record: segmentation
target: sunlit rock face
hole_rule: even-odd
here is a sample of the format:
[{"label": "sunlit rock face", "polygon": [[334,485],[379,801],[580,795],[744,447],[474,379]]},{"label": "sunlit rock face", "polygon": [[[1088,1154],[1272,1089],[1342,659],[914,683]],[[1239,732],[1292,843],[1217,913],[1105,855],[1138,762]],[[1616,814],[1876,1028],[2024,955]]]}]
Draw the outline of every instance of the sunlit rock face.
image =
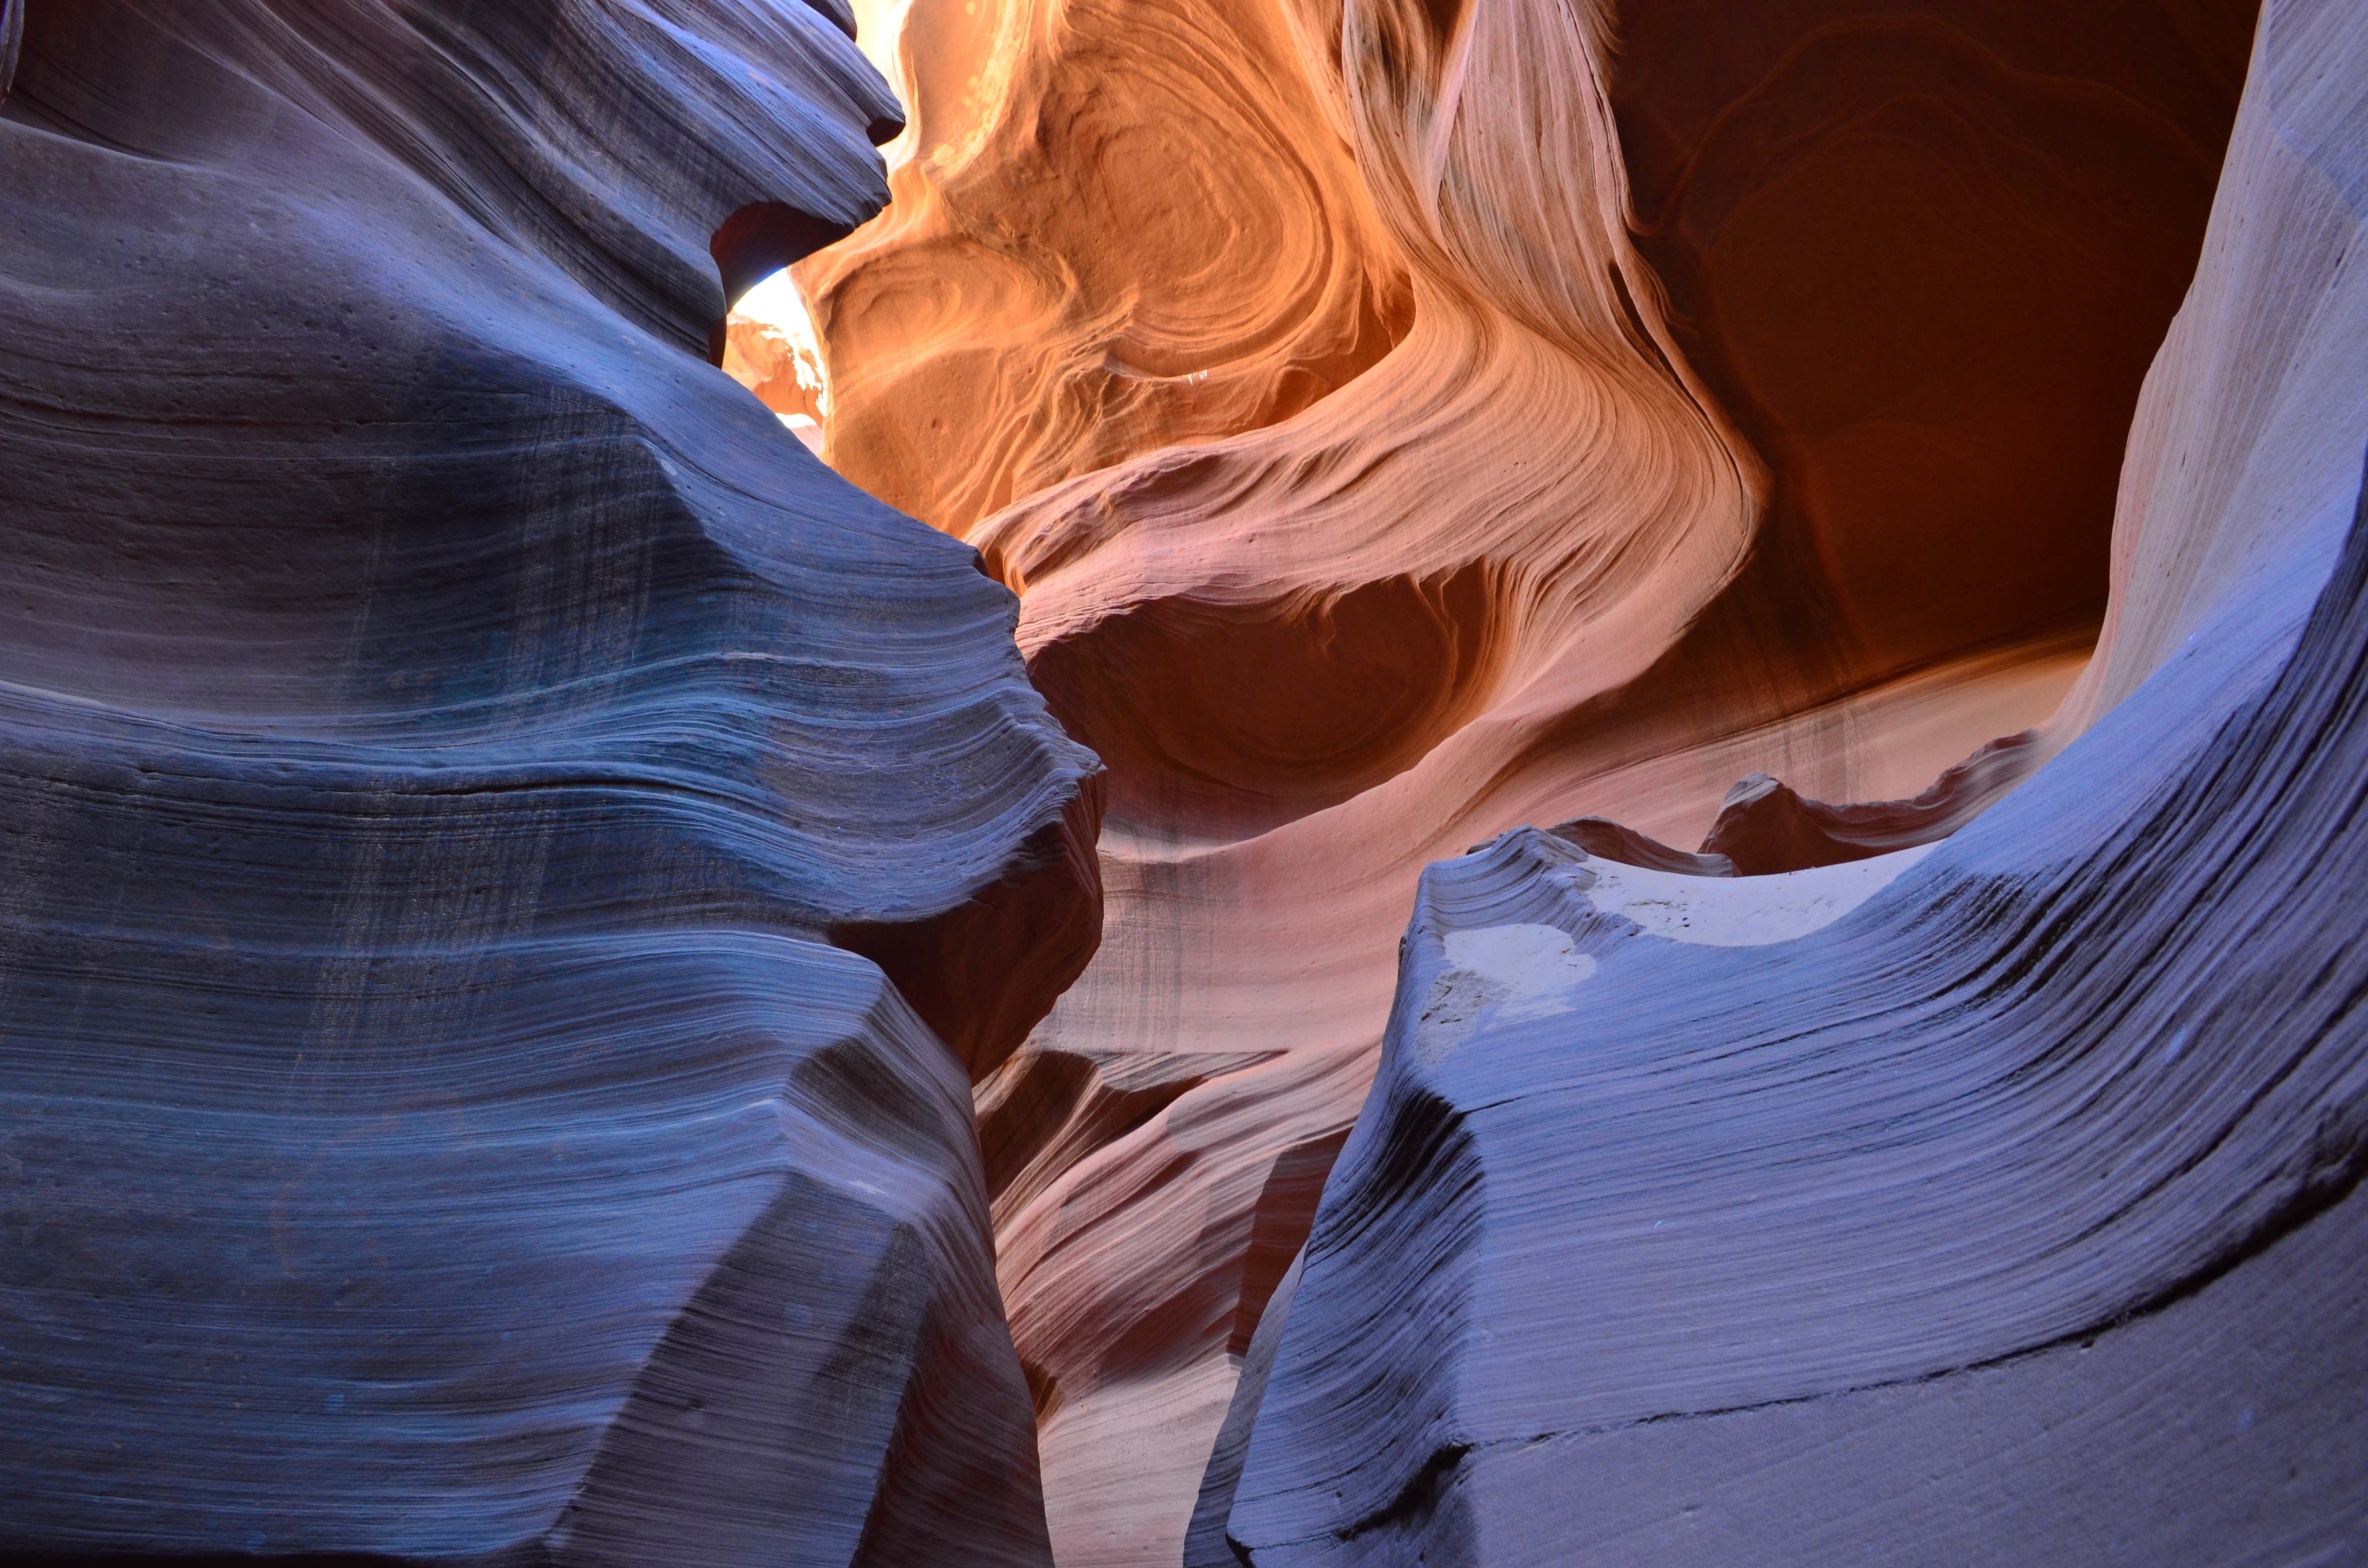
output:
[{"label": "sunlit rock face", "polygon": [[825,412],[825,389],[817,353],[774,324],[735,311],[726,320],[726,335],[719,368],[751,392],[819,457],[822,444],[820,418]]},{"label": "sunlit rock face", "polygon": [[1010,643],[1013,602],[972,554],[834,477],[708,358],[733,278],[773,268],[878,210],[895,105],[830,7],[696,0],[500,6],[11,0],[0,149],[0,1553],[596,1563],[1048,1562],[1029,1390],[999,1304],[969,1084],[1012,1050],[1093,949],[1094,761],[1048,719]]},{"label": "sunlit rock face", "polygon": [[[2092,659],[2100,615],[2168,627],[2176,588],[2111,541],[2153,447],[2123,462],[2142,382],[2194,272],[2255,29],[2251,6],[1779,5],[1756,8],[1286,0],[1161,8],[917,4],[903,35],[914,136],[890,216],[800,266],[835,393],[833,464],[972,543],[1023,599],[1018,640],[1054,715],[1109,765],[1105,940],[1093,964],[977,1096],[1007,1308],[1037,1397],[1052,1538],[1064,1563],[1177,1562],[1227,1400],[1374,1070],[1421,869],[1519,824],[1571,824],[1565,844],[1737,890],[1635,899],[1802,942],[1826,892],[1757,892],[1759,877],[1876,864],[1971,823],[2150,672],[2120,632]],[[1291,1464],[1393,1465],[1344,1410]],[[1268,396],[1278,355],[1350,343],[1306,402]],[[1420,1257],[1406,1278],[1362,1277],[1369,1311],[1419,1313]],[[1195,352],[1156,361],[1128,346],[1161,334]],[[1237,1536],[1265,1554],[1300,1550],[1260,1524]],[[1237,210],[1251,191],[1295,241]],[[1160,142],[1098,127],[1172,126]]]},{"label": "sunlit rock face", "polygon": [[[2341,1562],[2362,1551],[2368,1046],[2359,1021],[2368,366],[2368,31],[2344,0],[0,0],[0,452],[10,615],[0,619],[0,1560],[746,1563]],[[804,300],[777,331],[726,308],[791,262]]]},{"label": "sunlit rock face", "polygon": [[898,39],[913,110],[909,159],[894,170],[892,210],[853,240],[808,264],[801,276],[834,365],[836,467],[874,494],[956,534],[989,513],[1058,482],[1160,448],[1271,425],[1302,412],[1375,363],[1407,329],[1408,283],[1321,96],[1304,81],[1299,18],[1266,0],[1186,0],[1155,6],[1121,0],[913,0]]}]

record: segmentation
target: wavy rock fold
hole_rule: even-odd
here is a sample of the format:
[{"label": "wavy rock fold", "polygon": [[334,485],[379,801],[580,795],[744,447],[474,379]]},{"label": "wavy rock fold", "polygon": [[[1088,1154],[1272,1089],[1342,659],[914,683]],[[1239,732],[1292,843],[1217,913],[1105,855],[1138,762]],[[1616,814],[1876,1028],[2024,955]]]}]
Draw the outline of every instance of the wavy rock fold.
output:
[{"label": "wavy rock fold", "polygon": [[[2123,497],[2112,631],[2057,725],[2078,726],[2099,685],[2135,687],[2010,796],[1940,846],[1712,886],[1683,932],[1668,916],[1693,878],[1599,861],[1564,839],[1519,829],[1424,876],[1375,1091],[1333,1175],[1291,1290],[1269,1309],[1202,1493],[1187,1562],[1802,1562],[1870,1553],[1896,1561],[2344,1561],[2362,1540],[2361,1176],[2368,1170],[2368,956],[2357,917],[2363,700],[2368,699],[2368,510],[2358,356],[2368,309],[2354,257],[2368,153],[2350,85],[2368,80],[2368,40],[2340,7],[2305,0],[2269,6],[2197,281],[2146,384]],[[2233,485],[2146,484],[2205,457]],[[2166,618],[2192,630],[2173,647],[2124,630]],[[2165,563],[2201,556],[2245,568],[2180,574]],[[1761,929],[1733,919],[1757,891]]]}]

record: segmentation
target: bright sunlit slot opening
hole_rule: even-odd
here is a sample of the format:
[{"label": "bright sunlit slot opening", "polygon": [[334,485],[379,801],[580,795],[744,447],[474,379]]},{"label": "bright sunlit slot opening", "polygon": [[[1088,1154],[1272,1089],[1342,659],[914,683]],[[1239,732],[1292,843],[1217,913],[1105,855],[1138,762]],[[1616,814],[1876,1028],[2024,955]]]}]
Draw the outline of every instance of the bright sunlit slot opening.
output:
[{"label": "bright sunlit slot opening", "polygon": [[788,269],[780,270],[764,279],[746,293],[727,319],[723,368],[776,414],[785,426],[820,458],[824,454],[825,421],[831,409],[827,376],[812,319]]}]

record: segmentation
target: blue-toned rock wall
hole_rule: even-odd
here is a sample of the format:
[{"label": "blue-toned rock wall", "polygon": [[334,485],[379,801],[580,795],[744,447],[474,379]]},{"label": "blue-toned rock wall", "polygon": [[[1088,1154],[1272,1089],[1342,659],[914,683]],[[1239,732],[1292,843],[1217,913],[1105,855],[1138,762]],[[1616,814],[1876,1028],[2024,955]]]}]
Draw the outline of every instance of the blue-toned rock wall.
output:
[{"label": "blue-toned rock wall", "polygon": [[1099,931],[1096,762],[1047,719],[1012,647],[1013,599],[957,544],[844,484],[703,356],[735,285],[863,220],[887,194],[875,151],[899,115],[837,7],[720,0],[390,5],[256,0],[11,2],[21,40],[0,122],[0,1552],[286,1553],[623,1563],[1047,1561],[1029,1394],[1002,1316],[968,1093],[1089,957]]}]

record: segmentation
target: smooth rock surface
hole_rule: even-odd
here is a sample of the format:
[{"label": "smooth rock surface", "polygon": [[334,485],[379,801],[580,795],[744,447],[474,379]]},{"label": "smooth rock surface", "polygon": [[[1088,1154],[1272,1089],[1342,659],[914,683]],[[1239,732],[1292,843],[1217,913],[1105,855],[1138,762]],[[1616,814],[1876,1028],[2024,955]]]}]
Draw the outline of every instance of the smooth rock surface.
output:
[{"label": "smooth rock surface", "polygon": [[996,1066],[1092,951],[1094,760],[1050,722],[1012,648],[1013,602],[962,547],[846,485],[706,358],[734,278],[860,222],[887,194],[872,142],[899,119],[837,6],[680,0],[504,5],[83,0],[6,9],[23,38],[0,122],[0,1554],[654,1563],[1048,1562],[1029,1395],[999,1303],[968,1080]]},{"label": "smooth rock surface", "polygon": [[1675,341],[1773,473],[1770,532],[1816,563],[1829,614],[1857,659],[1890,666],[2021,628],[2093,618],[2105,598],[2106,530],[2139,382],[2192,277],[2259,9],[2255,0],[2099,0],[2070,11],[1998,0],[1769,0],[1742,10],[1710,0],[1621,0],[1619,63],[1611,79],[1645,257],[1668,296]]},{"label": "smooth rock surface", "polygon": [[[0,0],[0,1562],[2341,1562],[2363,1555],[2361,1328],[2368,1080],[2358,897],[2368,687],[2366,27],[2341,0]],[[792,260],[814,311],[774,336],[726,308]]]}]

